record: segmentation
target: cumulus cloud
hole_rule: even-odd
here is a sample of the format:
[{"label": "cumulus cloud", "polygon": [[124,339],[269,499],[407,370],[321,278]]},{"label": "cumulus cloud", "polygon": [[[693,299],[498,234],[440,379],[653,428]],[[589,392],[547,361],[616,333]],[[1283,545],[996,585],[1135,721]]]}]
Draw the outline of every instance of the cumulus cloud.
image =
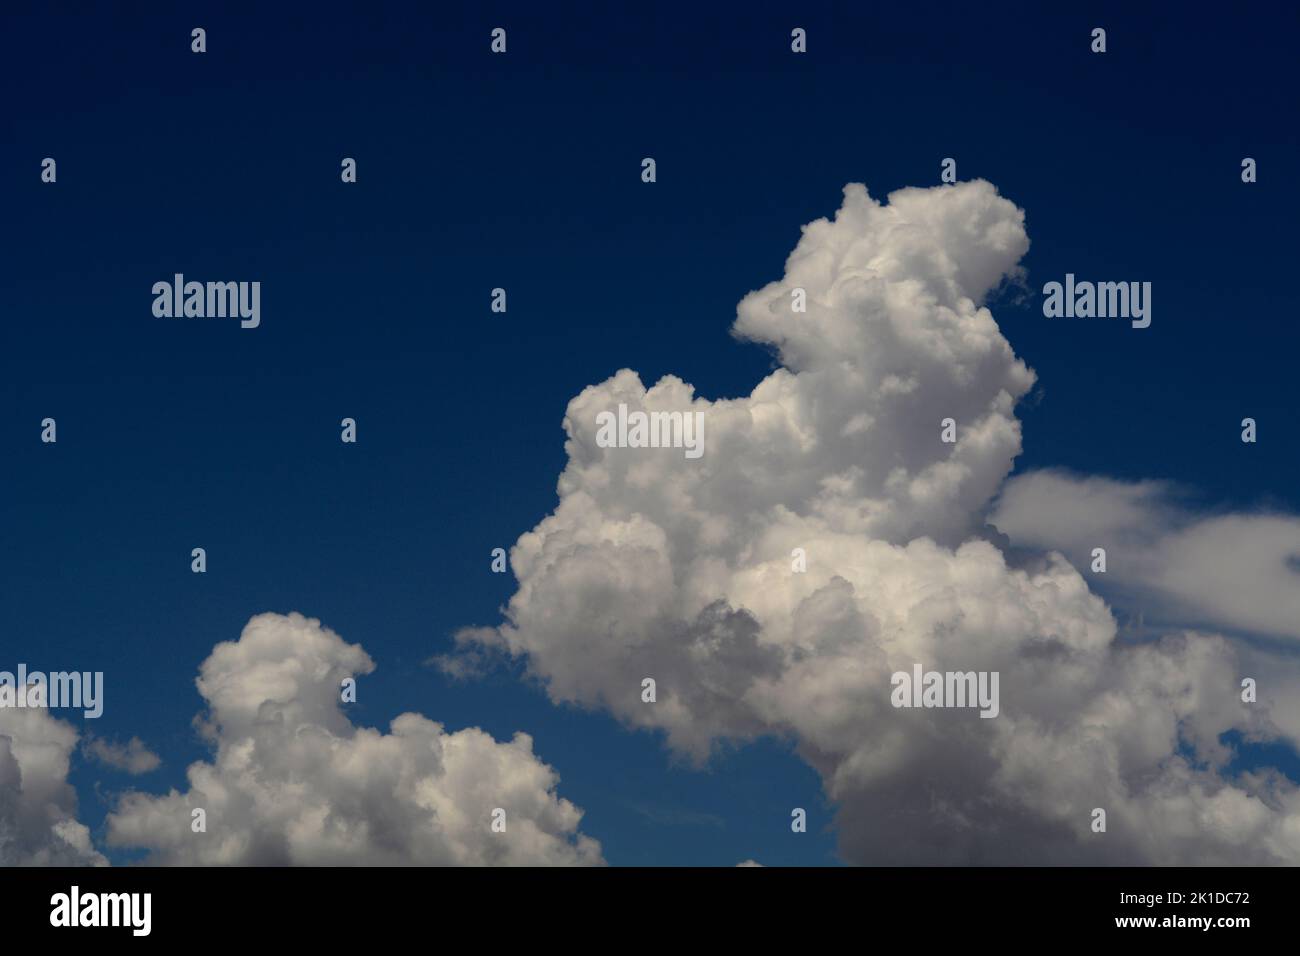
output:
[{"label": "cumulus cloud", "polygon": [[47,708],[0,706],[0,866],[63,866],[106,865],[106,860],[93,848],[88,828],[77,820],[77,795],[67,780],[71,757],[79,736],[72,725],[54,718]]},{"label": "cumulus cloud", "polygon": [[88,737],[82,744],[83,751],[89,756],[107,766],[132,775],[140,775],[151,772],[161,765],[161,759],[154,753],[137,737],[133,737],[124,745],[96,737]]},{"label": "cumulus cloud", "polygon": [[[387,732],[352,725],[339,700],[343,680],[373,671],[374,663],[359,645],[349,644],[318,621],[296,615],[260,614],[248,623],[238,641],[220,643],[201,666],[197,686],[209,709],[199,725],[215,746],[215,757],[188,767],[188,790],[156,796],[134,791],[123,796],[108,820],[108,845],[147,849],[154,864],[313,865],[479,864],[524,865],[597,864],[603,862],[598,842],[578,832],[581,810],[555,793],[559,775],[534,755],[530,736],[520,733],[502,743],[475,727],[448,734],[440,724],[412,712],[394,718]],[[206,832],[192,832],[192,810],[205,810]],[[492,830],[494,810],[505,810],[505,832]]]},{"label": "cumulus cloud", "polygon": [[1017,545],[1063,552],[1081,572],[1091,568],[1093,548],[1105,548],[1107,561],[1106,583],[1118,592],[1141,597],[1148,608],[1182,619],[1275,637],[1300,638],[1300,517],[1275,513],[1199,515],[1181,504],[1177,487],[1162,481],[1127,482],[1050,470],[1019,475],[1007,483],[989,519]]},{"label": "cumulus cloud", "polygon": [[[485,650],[521,659],[554,700],[607,710],[630,726],[663,731],[673,749],[703,762],[717,743],[773,734],[792,739],[835,803],[841,851],[849,861],[867,863],[1300,863],[1300,793],[1277,773],[1233,774],[1224,732],[1262,741],[1281,734],[1269,704],[1241,703],[1239,651],[1223,637],[1194,630],[1137,647],[1117,640],[1112,614],[1063,556],[1047,553],[1010,565],[982,518],[1021,450],[1015,405],[1035,380],[1002,335],[985,301],[1002,283],[1016,280],[1028,244],[1023,213],[985,181],[897,192],[882,204],[852,184],[836,217],[807,225],[779,280],[743,298],[734,334],[774,349],[782,364],[743,398],[709,400],[672,375],[647,388],[626,368],[573,398],[564,417],[568,463],[559,480],[559,505],[510,551],[518,585],[500,626],[462,630],[455,641],[476,666]],[[994,720],[958,709],[895,709],[889,704],[891,674],[920,663],[928,670],[1000,672],[1002,713]],[[637,412],[702,412],[707,425],[704,456],[690,460],[674,449],[601,447],[596,416],[622,404]],[[1089,830],[1094,807],[1107,809],[1108,833]],[[957,442],[940,440],[944,418],[956,420]],[[656,679],[657,701],[640,699],[645,676]],[[801,289],[808,311],[791,308]]]}]

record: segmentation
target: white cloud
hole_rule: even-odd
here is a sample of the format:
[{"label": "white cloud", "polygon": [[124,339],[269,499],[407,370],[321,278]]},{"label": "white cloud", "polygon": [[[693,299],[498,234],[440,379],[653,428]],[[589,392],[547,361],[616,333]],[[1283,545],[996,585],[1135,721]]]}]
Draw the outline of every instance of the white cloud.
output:
[{"label": "white cloud", "polygon": [[[300,614],[263,614],[252,618],[237,642],[221,642],[202,665],[197,685],[209,708],[202,726],[217,748],[214,759],[188,768],[188,790],[157,797],[134,791],[125,795],[107,821],[109,845],[148,848],[152,864],[322,865],[469,864],[534,865],[601,864],[600,844],[577,831],[582,811],[554,793],[559,776],[533,754],[531,737],[519,732],[510,742],[498,742],[476,727],[451,733],[417,713],[404,713],[393,720],[388,733],[352,725],[339,700],[343,679],[369,673],[375,666],[363,649]],[[191,832],[192,809],[206,810],[206,833]],[[494,809],[505,809],[506,832],[491,830]]]},{"label": "white cloud", "polygon": [[137,737],[133,737],[125,744],[116,743],[97,737],[88,737],[83,743],[82,748],[85,753],[105,765],[132,775],[140,775],[151,772],[161,765],[161,759],[154,753]]},{"label": "white cloud", "polygon": [[105,865],[106,861],[92,846],[88,828],[77,820],[77,794],[67,781],[71,756],[79,737],[72,725],[54,718],[47,708],[0,707],[0,866],[40,865],[45,866]]},{"label": "white cloud", "polygon": [[[564,417],[569,463],[559,479],[559,506],[511,549],[519,584],[500,627],[462,630],[457,645],[472,657],[490,649],[522,658],[554,700],[606,709],[631,726],[664,730],[673,749],[703,760],[717,741],[776,734],[792,738],[837,805],[841,851],[849,861],[869,863],[1300,862],[1300,795],[1277,774],[1230,775],[1219,735],[1233,728],[1257,740],[1280,734],[1270,709],[1240,703],[1238,651],[1215,634],[1187,633],[1142,648],[1118,644],[1111,612],[1067,562],[1055,555],[1010,568],[980,520],[1021,448],[1014,405],[1035,380],[1001,334],[983,299],[1006,278],[1016,279],[1027,244],[1023,213],[985,182],[895,192],[884,205],[852,185],[836,218],[807,225],[781,279],[745,297],[738,309],[736,336],[775,347],[783,364],[744,398],[710,401],[671,375],[648,389],[627,369],[573,398]],[[995,670],[1001,673],[1001,716],[990,721],[963,710],[896,710],[889,705],[890,675],[916,663],[935,670]],[[704,412],[705,455],[693,461],[674,450],[598,447],[596,415],[623,402],[634,410]],[[1108,833],[1091,833],[1091,809],[1107,808]],[[956,419],[958,443],[940,442],[940,421]],[[656,678],[658,700],[641,702],[642,678]],[[794,288],[807,290],[808,313],[791,312]],[[807,572],[792,572],[794,548],[806,551]]]},{"label": "white cloud", "polygon": [[1061,551],[1083,572],[1090,568],[1094,547],[1107,550],[1107,583],[1120,592],[1141,597],[1146,609],[1229,629],[1300,639],[1300,517],[1275,513],[1198,515],[1180,504],[1176,488],[1162,481],[1126,482],[1048,470],[1021,475],[1007,482],[990,520],[1017,545]]}]

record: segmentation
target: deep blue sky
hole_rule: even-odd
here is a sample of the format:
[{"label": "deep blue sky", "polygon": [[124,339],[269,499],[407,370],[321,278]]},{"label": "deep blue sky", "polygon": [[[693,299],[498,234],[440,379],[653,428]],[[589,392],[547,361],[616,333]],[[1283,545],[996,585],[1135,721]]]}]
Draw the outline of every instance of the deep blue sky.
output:
[{"label": "deep blue sky", "polygon": [[[492,5],[366,4],[90,5],[3,15],[0,201],[4,223],[0,533],[0,665],[106,671],[106,715],[88,729],[109,737],[141,736],[166,763],[137,781],[91,765],[74,769],[85,819],[98,834],[112,795],[130,784],[161,793],[205,752],[189,723],[202,704],[192,682],[205,655],[259,612],[300,610],[364,646],[378,664],[351,716],[376,726],[411,708],[455,728],[478,724],[500,738],[527,729],[611,863],[835,863],[833,835],[816,776],[776,740],[720,756],[704,771],[674,764],[655,735],[626,733],[606,716],[559,708],[510,673],[458,686],[423,664],[461,625],[497,623],[514,578],[489,573],[489,551],[510,545],[555,505],[567,400],[626,365],[648,382],[673,371],[709,397],[743,395],[771,366],[770,355],[727,334],[739,298],[778,276],[804,222],[835,212],[845,182],[864,181],[873,194],[938,182],[940,159],[956,157],[960,179],[986,177],[1027,212],[1029,298],[993,306],[1005,334],[1041,380],[1024,407],[1024,469],[1052,465],[1123,477],[1172,478],[1194,486],[1209,506],[1300,508],[1296,405],[1297,297],[1296,12],[1278,4],[1133,13],[1129,3],[1064,11],[978,4],[838,5],[629,5],[595,14],[576,6]],[[1070,270],[1081,278],[1153,281],[1153,326],[1043,319],[1038,290]],[[178,271],[194,279],[261,279],[263,326],[154,319],[150,286]],[[810,833],[790,834],[790,807],[810,808]],[[509,29],[509,54],[487,52],[493,26]],[[338,441],[342,416],[359,420],[359,445]],[[791,27],[809,30],[809,54],[789,53]],[[339,183],[341,157],[359,160],[359,184]],[[1091,27],[1108,28],[1109,53],[1088,52]],[[509,289],[508,314],[488,311],[493,286]],[[58,419],[58,445],[38,442],[43,417]],[[189,53],[191,27],[208,29],[208,53]],[[1241,157],[1258,159],[1259,183],[1240,183]],[[58,185],[38,181],[44,156],[58,159]],[[1259,444],[1241,444],[1238,422],[1259,421]],[[656,157],[659,182],[640,183],[641,157]],[[208,549],[208,574],[189,573],[194,546]]]}]

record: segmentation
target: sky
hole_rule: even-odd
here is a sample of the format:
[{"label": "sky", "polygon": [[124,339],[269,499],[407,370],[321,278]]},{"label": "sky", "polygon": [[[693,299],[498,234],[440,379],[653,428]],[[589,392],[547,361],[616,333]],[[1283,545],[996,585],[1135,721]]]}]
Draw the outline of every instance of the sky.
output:
[{"label": "sky", "polygon": [[[579,829],[613,865],[816,865],[914,859],[862,830],[858,785],[823,779],[857,766],[834,734],[792,717],[818,700],[768,702],[741,716],[700,709],[644,720],[565,654],[547,628],[610,616],[611,643],[628,620],[574,583],[572,608],[521,608],[522,635],[455,641],[464,628],[497,628],[521,581],[490,570],[491,558],[556,512],[571,400],[628,368],[648,387],[673,374],[710,402],[742,398],[792,354],[817,369],[816,342],[788,341],[752,317],[748,339],[732,333],[743,298],[782,279],[805,224],[836,215],[852,182],[883,204],[896,189],[940,187],[940,162],[955,157],[960,182],[986,181],[1002,200],[971,192],[973,207],[1008,224],[1021,209],[1028,246],[974,296],[1034,378],[1019,397],[1011,491],[980,506],[1017,549],[1086,554],[1094,500],[1111,520],[1142,482],[1131,569],[1094,584],[1122,627],[1207,629],[1293,673],[1298,542],[1287,517],[1300,513],[1293,222],[1297,220],[1294,11],[1263,3],[1221,11],[941,4],[912,9],[756,4],[716,10],[672,3],[597,12],[571,7],[324,3],[299,8],[245,4],[5,11],[0,190],[9,235],[4,266],[0,666],[105,672],[104,716],[57,715],[80,733],[122,744],[137,736],[161,765],[134,776],[68,746],[75,810],[97,852],[113,864],[182,858],[147,835],[153,798],[187,788],[186,767],[213,757],[194,716],[223,713],[232,748],[257,703],[194,683],[215,648],[264,612],[313,618],[373,659],[346,719],[383,732],[403,712],[506,741],[522,730],[582,823],[546,802],[566,862]],[[261,280],[261,326],[155,318],[150,287],[178,272],[197,280]],[[1153,324],[1044,318],[1041,288],[1068,273],[1095,280],[1152,282]],[[1294,715],[1276,715],[1275,740],[1240,745],[1219,769],[1227,778],[1268,765],[1299,781]],[[503,642],[515,652],[471,680],[456,679],[435,661]],[[919,528],[954,550],[959,529],[924,512],[912,524],[860,532],[901,548]],[[750,470],[732,489],[781,484],[770,457],[725,443]],[[1259,532],[1282,556],[1252,577],[1263,593],[1237,604]],[[306,636],[326,671],[358,661],[315,631]],[[566,587],[561,572],[527,579],[533,602]],[[1067,521],[1044,521],[1035,494],[1047,499],[1079,506]],[[995,861],[977,844],[953,858],[916,851],[916,862]],[[203,672],[225,674],[263,666],[251,649]],[[1197,524],[1243,514],[1270,518],[1264,530]],[[1191,529],[1211,566],[1181,567]],[[1155,843],[1144,861],[1184,861],[1186,852]],[[601,520],[626,519],[626,502],[599,501]],[[317,699],[308,715],[337,730],[337,714]],[[126,805],[121,832],[137,842],[110,840],[110,815]],[[508,53],[492,55],[489,32],[507,28]],[[791,28],[807,29],[808,53],[790,52]],[[1073,859],[1047,837],[1036,859]],[[807,833],[790,831],[791,807],[808,810]],[[339,442],[341,418],[358,422],[358,442]],[[357,183],[340,182],[341,158],[357,159]],[[674,562],[693,532],[668,530]],[[1095,26],[1107,28],[1107,53],[1088,50]],[[1241,182],[1242,157],[1258,160],[1258,182]],[[57,444],[39,441],[43,418],[57,419]],[[42,158],[57,159],[57,183],[40,182]],[[193,27],[207,30],[207,53],[189,51]],[[207,573],[190,573],[194,547],[207,550]],[[509,293],[505,314],[489,310],[494,287]],[[1246,416],[1258,421],[1258,442],[1239,440]],[[656,182],[641,181],[642,158],[656,159]],[[854,455],[852,438],[817,460]],[[730,514],[698,499],[693,516]]]}]

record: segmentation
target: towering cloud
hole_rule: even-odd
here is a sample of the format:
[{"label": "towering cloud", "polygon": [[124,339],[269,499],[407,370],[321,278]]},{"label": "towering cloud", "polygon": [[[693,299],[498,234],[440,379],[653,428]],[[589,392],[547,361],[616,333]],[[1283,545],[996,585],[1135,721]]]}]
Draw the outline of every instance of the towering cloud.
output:
[{"label": "towering cloud", "polygon": [[[1253,740],[1280,735],[1269,706],[1241,702],[1239,651],[1221,636],[1193,631],[1138,645],[1119,640],[1110,610],[1063,557],[1049,552],[1010,566],[983,518],[1021,447],[1014,406],[1035,380],[1002,335],[984,301],[1002,282],[1015,279],[1028,244],[1023,213],[985,182],[894,192],[883,205],[852,184],[836,217],[807,225],[779,280],[742,299],[734,334],[775,349],[782,364],[742,399],[707,400],[672,375],[648,388],[627,369],[573,398],[564,419],[569,461],[559,480],[559,505],[511,549],[519,584],[500,627],[464,629],[444,666],[461,673],[487,650],[523,659],[554,700],[608,710],[631,726],[663,730],[672,748],[703,761],[717,742],[773,734],[791,739],[837,805],[841,849],[848,860],[865,863],[1300,862],[1300,794],[1276,772],[1235,773],[1222,735],[1233,729]],[[890,675],[919,663],[928,670],[1001,672],[1001,714],[987,721],[971,710],[891,708]],[[705,453],[692,460],[670,449],[606,447],[596,440],[599,415],[624,403],[631,410],[704,414]],[[1107,832],[1091,832],[1092,809],[1107,810]],[[941,421],[955,420],[956,443],[942,441]],[[645,677],[656,680],[657,701],[641,699]]]},{"label": "towering cloud", "polygon": [[[217,748],[213,762],[197,762],[188,769],[189,790],[157,797],[137,792],[126,794],[108,820],[109,845],[148,848],[152,864],[336,865],[445,864],[557,865],[602,863],[599,843],[578,832],[581,811],[554,793],[559,776],[535,757],[528,734],[501,743],[474,727],[449,734],[439,724],[411,712],[396,717],[386,733],[352,725],[339,701],[342,681],[375,669],[367,653],[302,615],[261,614],[250,621],[237,642],[220,643],[202,665],[197,685],[209,708],[203,728]],[[194,810],[203,809],[207,832],[194,832]],[[491,828],[497,808],[505,811],[503,833]]]}]

